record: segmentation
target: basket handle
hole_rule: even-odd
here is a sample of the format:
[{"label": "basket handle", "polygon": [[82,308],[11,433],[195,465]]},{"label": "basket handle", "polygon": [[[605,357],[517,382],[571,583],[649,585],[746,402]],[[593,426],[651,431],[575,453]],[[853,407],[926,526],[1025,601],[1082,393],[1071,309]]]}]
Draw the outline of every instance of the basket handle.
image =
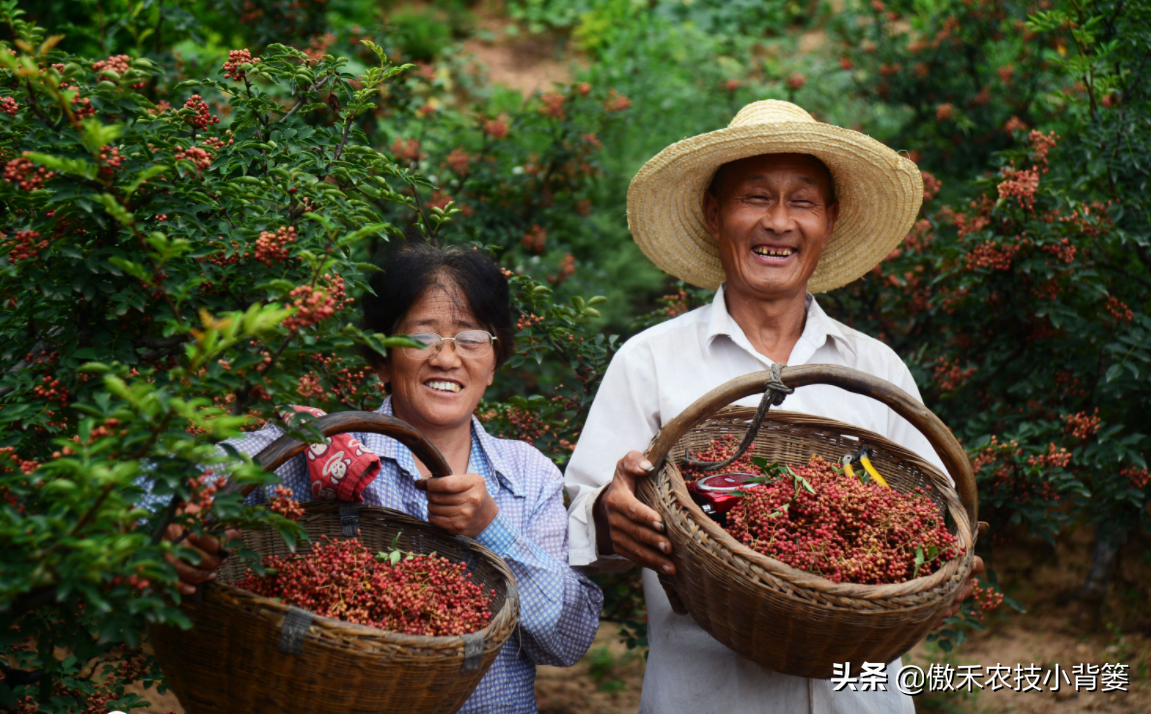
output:
[{"label": "basket handle", "polygon": [[[966,510],[973,528],[978,522],[978,500],[975,479],[967,454],[946,425],[924,405],[902,390],[886,381],[852,368],[822,363],[783,367],[778,373],[786,388],[795,388],[817,384],[830,385],[877,400],[904,418],[926,437],[955,481],[956,490]],[[745,397],[763,392],[772,375],[772,371],[761,371],[735,378],[703,395],[662,428],[647,451],[648,459],[658,468],[678,441],[689,431],[717,410]]]},{"label": "basket handle", "polygon": [[[309,422],[326,437],[347,432],[363,432],[381,434],[395,439],[410,449],[430,470],[432,477],[451,476],[451,468],[437,448],[425,439],[421,433],[408,423],[394,417],[374,412],[360,411],[345,411],[325,415]],[[278,438],[258,453],[255,458],[265,470],[272,471],[302,452],[310,445],[306,442],[286,434]],[[240,488],[230,481],[222,488],[222,493],[232,493],[238,491],[243,496],[247,496],[257,484],[247,484]]]}]

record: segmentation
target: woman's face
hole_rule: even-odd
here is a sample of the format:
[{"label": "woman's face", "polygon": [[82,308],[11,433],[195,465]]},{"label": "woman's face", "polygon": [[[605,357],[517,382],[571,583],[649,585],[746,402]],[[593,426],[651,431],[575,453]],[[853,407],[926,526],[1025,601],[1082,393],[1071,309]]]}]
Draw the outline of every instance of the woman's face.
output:
[{"label": "woman's face", "polygon": [[[394,410],[397,416],[422,429],[440,430],[468,423],[487,387],[492,384],[496,368],[495,346],[486,356],[462,358],[457,354],[454,342],[445,342],[437,355],[432,348],[422,351],[431,357],[411,349],[411,357],[402,349],[392,349],[384,366],[379,368],[380,379],[391,383]],[[466,300],[456,286],[432,287],[414,303],[397,328],[400,334],[434,333],[444,337],[452,337],[465,330],[489,330],[487,326],[479,323],[469,309]]]}]

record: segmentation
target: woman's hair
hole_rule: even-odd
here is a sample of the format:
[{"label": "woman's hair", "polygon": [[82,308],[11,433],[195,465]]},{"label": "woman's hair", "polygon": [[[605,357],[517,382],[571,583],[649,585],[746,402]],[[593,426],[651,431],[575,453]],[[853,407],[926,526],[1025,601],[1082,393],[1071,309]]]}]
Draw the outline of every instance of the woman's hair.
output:
[{"label": "woman's hair", "polygon": [[[393,335],[412,306],[430,289],[455,287],[478,322],[497,338],[493,346],[497,369],[511,355],[514,347],[514,325],[508,282],[498,265],[483,251],[455,246],[446,246],[416,237],[389,245],[375,262],[384,271],[373,273],[369,283],[375,294],[365,293],[362,300],[364,327],[370,332]],[[364,352],[372,366],[379,366],[385,357],[366,347]]]}]

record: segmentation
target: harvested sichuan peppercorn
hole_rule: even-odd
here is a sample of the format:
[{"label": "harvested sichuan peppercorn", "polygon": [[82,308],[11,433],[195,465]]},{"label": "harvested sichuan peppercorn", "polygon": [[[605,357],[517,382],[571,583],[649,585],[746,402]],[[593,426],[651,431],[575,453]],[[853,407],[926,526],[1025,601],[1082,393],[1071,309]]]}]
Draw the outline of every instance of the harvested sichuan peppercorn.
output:
[{"label": "harvested sichuan peppercorn", "polygon": [[284,557],[268,556],[262,561],[268,573],[262,577],[252,573],[236,584],[239,588],[308,610],[318,615],[405,634],[432,636],[453,636],[474,632],[486,626],[492,618],[490,610],[496,591],[486,591],[473,580],[465,565],[435,554],[421,555],[394,550],[373,555],[358,539],[332,540],[325,536],[309,553]]},{"label": "harvested sichuan peppercorn", "polygon": [[945,524],[936,504],[919,488],[907,494],[850,476],[816,455],[806,465],[764,468],[768,481],[742,489],[743,496],[727,515],[727,532],[756,551],[797,568],[837,582],[864,584],[890,584],[928,575],[964,552]]}]

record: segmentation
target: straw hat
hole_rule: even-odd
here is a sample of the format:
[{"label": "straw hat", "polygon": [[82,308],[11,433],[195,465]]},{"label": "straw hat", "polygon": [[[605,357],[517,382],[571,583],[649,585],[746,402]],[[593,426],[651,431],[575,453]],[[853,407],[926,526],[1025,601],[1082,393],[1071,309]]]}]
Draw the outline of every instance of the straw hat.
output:
[{"label": "straw hat", "polygon": [[832,175],[841,213],[807,288],[817,294],[848,284],[875,266],[901,242],[913,225],[922,202],[922,176],[915,164],[877,141],[861,133],[816,121],[807,111],[787,101],[765,100],[746,105],[726,128],[685,139],[668,147],[646,163],[632,180],[628,194],[628,224],[637,244],[647,257],[665,271],[696,286],[715,290],[725,279],[717,246],[706,227],[702,199],[717,169],[724,163],[762,154],[783,153],[811,154],[823,161]]}]

